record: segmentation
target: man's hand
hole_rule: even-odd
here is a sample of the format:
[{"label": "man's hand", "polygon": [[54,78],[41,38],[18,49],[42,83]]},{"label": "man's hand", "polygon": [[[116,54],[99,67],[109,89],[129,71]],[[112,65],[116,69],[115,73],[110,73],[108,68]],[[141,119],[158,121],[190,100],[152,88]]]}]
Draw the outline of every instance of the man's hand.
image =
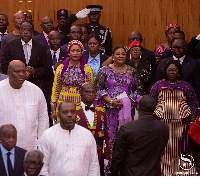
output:
[{"label": "man's hand", "polygon": [[53,67],[56,72],[57,67],[61,64],[62,60],[58,61],[60,62],[56,62],[55,66],[54,64]]},{"label": "man's hand", "polygon": [[83,18],[88,17],[86,16],[90,13],[90,9],[85,8],[85,9],[82,10],[77,13],[76,16],[78,18]]},{"label": "man's hand", "polygon": [[35,74],[35,69],[33,67],[29,66],[27,66],[26,69],[27,72],[31,74],[28,76],[33,75]]},{"label": "man's hand", "polygon": [[200,40],[200,34],[195,38],[198,40]]}]

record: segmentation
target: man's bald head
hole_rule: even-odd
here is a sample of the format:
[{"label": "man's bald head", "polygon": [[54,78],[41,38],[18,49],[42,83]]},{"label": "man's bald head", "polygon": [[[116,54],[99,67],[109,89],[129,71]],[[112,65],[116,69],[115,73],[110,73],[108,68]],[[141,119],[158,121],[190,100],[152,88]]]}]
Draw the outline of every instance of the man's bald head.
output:
[{"label": "man's bald head", "polygon": [[52,31],[48,34],[48,36],[49,42],[48,40],[51,49],[54,51],[57,51],[61,46],[61,36],[59,32],[54,30]]},{"label": "man's bald head", "polygon": [[5,149],[9,151],[16,146],[17,138],[17,131],[14,125],[10,124],[5,124],[1,126],[0,129],[0,138],[2,145]]},{"label": "man's bald head", "polygon": [[26,76],[26,67],[24,63],[22,61],[18,60],[14,60],[12,61],[11,61],[8,67],[8,74],[10,86],[15,89],[17,89],[21,88],[23,83],[24,83]]},{"label": "man's bald head", "polygon": [[93,104],[94,101],[96,96],[96,93],[94,85],[91,83],[84,83],[81,87],[80,96],[81,94],[81,99],[84,104],[89,105],[89,106]]},{"label": "man's bald head", "polygon": [[12,21],[15,28],[18,29],[20,28],[21,23],[25,21],[25,16],[23,12],[18,12],[13,15],[13,20]]},{"label": "man's bald head", "polygon": [[142,34],[138,31],[134,31],[132,32],[131,33],[129,39],[130,44],[131,43],[135,41],[139,41],[141,44],[143,40],[142,38]]},{"label": "man's bald head", "polygon": [[51,17],[47,16],[46,16],[42,18],[41,23],[40,25],[44,32],[48,34],[53,30],[53,21]]}]

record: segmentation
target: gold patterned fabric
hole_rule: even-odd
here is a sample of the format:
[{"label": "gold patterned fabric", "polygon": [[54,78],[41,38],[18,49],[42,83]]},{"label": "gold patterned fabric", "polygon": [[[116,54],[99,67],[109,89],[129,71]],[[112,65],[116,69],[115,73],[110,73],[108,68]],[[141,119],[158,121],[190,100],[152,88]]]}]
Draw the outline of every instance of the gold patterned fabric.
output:
[{"label": "gold patterned fabric", "polygon": [[158,103],[155,110],[155,114],[160,118],[165,119],[177,119],[178,121],[187,117],[191,114],[190,107],[187,103],[186,101],[186,97],[183,91],[182,91],[178,89],[173,89],[175,90],[171,92],[171,90],[167,88],[162,90],[161,90],[158,96]]}]

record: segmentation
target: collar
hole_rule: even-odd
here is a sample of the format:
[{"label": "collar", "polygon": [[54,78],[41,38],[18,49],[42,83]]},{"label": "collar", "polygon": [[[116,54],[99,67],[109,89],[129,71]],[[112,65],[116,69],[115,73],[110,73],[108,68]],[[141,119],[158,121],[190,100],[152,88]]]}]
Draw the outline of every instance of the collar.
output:
[{"label": "collar", "polygon": [[5,34],[3,35],[8,34],[7,29],[4,33],[0,32],[0,34]]},{"label": "collar", "polygon": [[13,148],[9,151],[8,150],[4,148],[2,144],[0,144],[0,148],[1,148],[2,155],[7,155],[8,151],[9,152],[14,155],[15,155],[15,147]]},{"label": "collar", "polygon": [[95,26],[94,26],[90,24],[89,24],[91,28],[95,28],[99,27],[99,24],[98,24]]},{"label": "collar", "polygon": [[[83,104],[82,100],[81,103],[82,109],[85,109],[85,105],[86,106],[84,102]],[[90,107],[94,107],[93,103]]]},{"label": "collar", "polygon": [[48,34],[43,31],[44,32],[42,32],[46,40],[47,37],[48,39]]},{"label": "collar", "polygon": [[21,38],[22,46],[25,44],[29,44],[28,45],[32,46],[32,39],[27,43],[25,43]]},{"label": "collar", "polygon": [[[183,56],[180,58],[179,57],[180,64],[182,64],[185,58],[185,55]],[[173,59],[176,60],[178,60],[178,58],[173,55]]]},{"label": "collar", "polygon": [[50,49],[51,54],[54,55],[54,52],[56,52],[56,54],[60,54],[60,48],[56,51],[52,51],[54,50]]},{"label": "collar", "polygon": [[89,55],[88,62],[90,58],[90,60],[95,59],[100,59],[100,53],[97,53],[99,54],[95,57],[91,57],[89,53]]}]

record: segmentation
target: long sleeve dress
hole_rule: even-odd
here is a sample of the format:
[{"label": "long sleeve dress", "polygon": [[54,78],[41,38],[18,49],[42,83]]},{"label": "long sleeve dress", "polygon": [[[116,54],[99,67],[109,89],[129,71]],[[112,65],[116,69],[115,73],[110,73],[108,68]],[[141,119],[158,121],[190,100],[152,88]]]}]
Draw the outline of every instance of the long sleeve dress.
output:
[{"label": "long sleeve dress", "polygon": [[[127,66],[127,69],[123,72],[117,72],[113,69],[111,65],[102,67],[99,71],[96,78],[95,82],[96,92],[97,90],[96,96],[98,100],[101,100],[104,95],[108,95],[109,96],[114,100],[117,96],[125,91],[126,92],[128,97],[134,102],[132,105],[132,116],[134,116],[134,107],[137,103],[139,100],[142,93],[142,87],[139,75],[138,75],[133,67]],[[115,108],[113,107],[108,103],[102,100],[102,104],[101,105],[106,109],[108,133],[110,139],[109,142],[111,153],[112,155],[112,151],[114,143],[118,129],[119,122],[118,120],[118,116],[120,109],[121,108]],[[107,174],[111,173],[110,172],[110,163],[107,168]]]},{"label": "long sleeve dress", "polygon": [[[190,84],[184,81],[179,82],[174,84],[170,84],[163,80],[159,80],[161,81],[156,82],[152,88],[150,94],[152,96],[157,100],[157,104],[156,108],[154,112],[157,119],[162,121],[169,125],[169,141],[161,161],[161,170],[163,175],[176,175],[185,174],[180,172],[190,171],[191,166],[183,166],[186,164],[182,164],[185,158],[189,157],[189,160],[192,160],[190,156],[191,156],[191,149],[189,145],[188,138],[188,134],[190,119],[190,115],[196,115],[198,112],[198,104],[196,96],[194,91]],[[184,167],[187,167],[189,170],[185,170]],[[194,166],[190,172],[193,172]]]}]

